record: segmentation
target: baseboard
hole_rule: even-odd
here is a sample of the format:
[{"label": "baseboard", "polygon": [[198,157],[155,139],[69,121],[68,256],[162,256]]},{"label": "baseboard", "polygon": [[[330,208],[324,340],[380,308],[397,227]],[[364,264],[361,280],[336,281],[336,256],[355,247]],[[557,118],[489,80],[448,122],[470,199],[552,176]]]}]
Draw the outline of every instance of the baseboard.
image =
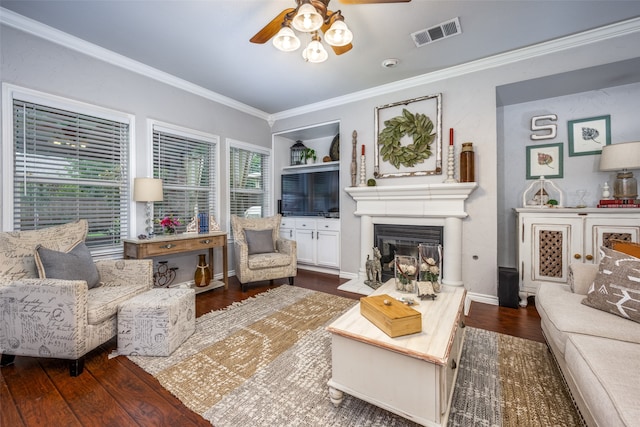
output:
[{"label": "baseboard", "polygon": [[471,292],[467,292],[465,300],[465,306],[464,311],[465,315],[468,315],[470,306],[472,301],[486,304],[495,305],[499,305],[499,301],[497,296],[475,293]]}]

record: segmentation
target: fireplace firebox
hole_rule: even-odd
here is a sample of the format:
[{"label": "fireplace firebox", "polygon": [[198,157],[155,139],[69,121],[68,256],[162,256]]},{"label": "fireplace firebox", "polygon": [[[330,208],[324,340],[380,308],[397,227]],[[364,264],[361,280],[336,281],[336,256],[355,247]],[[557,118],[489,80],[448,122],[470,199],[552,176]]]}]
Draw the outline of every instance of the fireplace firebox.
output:
[{"label": "fireplace firebox", "polygon": [[[382,256],[381,260],[382,268],[382,283],[394,277],[394,272],[393,261],[395,255],[406,255],[418,257],[418,244],[423,243],[443,244],[443,226],[422,226],[389,224],[374,224],[374,246],[380,250]],[[446,260],[443,259],[443,265]]]}]

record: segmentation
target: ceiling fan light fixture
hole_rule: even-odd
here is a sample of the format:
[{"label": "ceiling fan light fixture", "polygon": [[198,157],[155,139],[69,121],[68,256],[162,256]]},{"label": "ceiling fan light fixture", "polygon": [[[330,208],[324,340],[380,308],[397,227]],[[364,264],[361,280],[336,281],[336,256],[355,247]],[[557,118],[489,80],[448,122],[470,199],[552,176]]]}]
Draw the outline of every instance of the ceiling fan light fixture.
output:
[{"label": "ceiling fan light fixture", "polygon": [[310,4],[308,0],[300,6],[296,15],[292,20],[292,24],[295,29],[302,32],[312,32],[321,28],[323,24],[324,20],[323,16]]},{"label": "ceiling fan light fixture", "polygon": [[273,43],[276,48],[282,51],[287,52],[294,51],[299,48],[301,43],[299,38],[295,34],[291,28],[287,26],[283,26],[273,40]]},{"label": "ceiling fan light fixture", "polygon": [[325,41],[329,44],[333,46],[344,46],[350,43],[353,39],[353,34],[349,29],[344,21],[342,19],[336,20],[325,34]]},{"label": "ceiling fan light fixture", "polygon": [[328,58],[328,54],[326,50],[320,41],[314,38],[301,53],[305,61],[313,63],[320,63],[326,61]]}]

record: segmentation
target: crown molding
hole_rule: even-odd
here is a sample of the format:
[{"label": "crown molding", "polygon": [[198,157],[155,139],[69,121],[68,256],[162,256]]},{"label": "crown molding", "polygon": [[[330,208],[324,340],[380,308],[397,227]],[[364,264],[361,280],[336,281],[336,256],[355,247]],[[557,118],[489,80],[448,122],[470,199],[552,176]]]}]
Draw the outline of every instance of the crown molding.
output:
[{"label": "crown molding", "polygon": [[531,46],[504,53],[387,84],[272,114],[260,110],[182,79],[58,30],[4,8],[0,7],[0,23],[53,42],[68,48],[150,78],[248,114],[266,120],[271,127],[276,121],[343,105],[456,77],[550,54],[594,43],[635,33],[640,31],[640,17],[631,19]]},{"label": "crown molding", "polygon": [[428,84],[506,65],[590,44],[639,32],[640,28],[640,18],[634,18],[628,20],[553,40],[451,67],[357,92],[273,114],[268,118],[271,122],[313,112],[375,97]]},{"label": "crown molding", "polygon": [[268,121],[269,115],[265,112],[240,102],[164,72],[122,55],[96,45],[16,13],[0,6],[0,23],[28,33],[111,64],[188,92],[251,115]]}]

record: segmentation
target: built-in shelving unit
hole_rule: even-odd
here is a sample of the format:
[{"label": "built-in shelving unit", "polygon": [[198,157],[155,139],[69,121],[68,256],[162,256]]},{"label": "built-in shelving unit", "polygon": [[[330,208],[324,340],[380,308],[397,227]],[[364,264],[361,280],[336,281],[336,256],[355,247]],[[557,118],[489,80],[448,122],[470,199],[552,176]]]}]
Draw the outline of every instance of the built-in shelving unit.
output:
[{"label": "built-in shelving unit", "polygon": [[339,168],[340,161],[333,161],[329,162],[318,162],[311,164],[300,165],[288,166],[283,166],[282,169],[283,172],[295,170],[297,172],[303,172],[306,170],[320,170],[318,169],[327,170],[338,170]]}]

